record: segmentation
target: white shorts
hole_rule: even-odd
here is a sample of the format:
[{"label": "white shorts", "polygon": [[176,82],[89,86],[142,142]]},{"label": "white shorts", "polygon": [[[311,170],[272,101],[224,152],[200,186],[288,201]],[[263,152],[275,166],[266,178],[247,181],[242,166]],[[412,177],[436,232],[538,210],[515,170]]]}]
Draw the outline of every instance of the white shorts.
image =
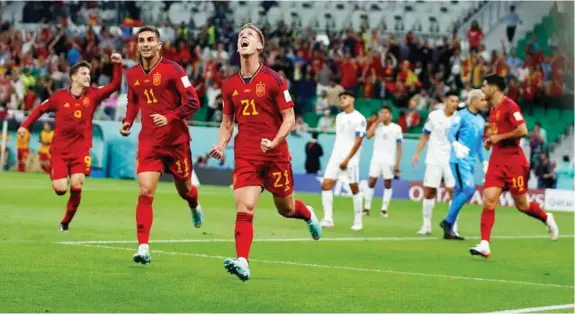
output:
[{"label": "white shorts", "polygon": [[390,164],[379,163],[375,163],[373,161],[370,165],[369,172],[369,177],[377,178],[381,177],[385,180],[390,180],[394,178],[394,174],[393,170],[394,166]]},{"label": "white shorts", "polygon": [[455,180],[450,167],[449,163],[446,163],[442,165],[427,164],[425,172],[423,186],[433,188],[439,188],[442,180],[443,179],[446,187],[451,188],[455,187]]},{"label": "white shorts", "polygon": [[359,183],[359,165],[348,166],[345,171],[339,168],[340,162],[335,162],[330,160],[325,170],[324,175],[324,179],[340,180],[344,183],[349,183],[347,184],[355,183]]}]

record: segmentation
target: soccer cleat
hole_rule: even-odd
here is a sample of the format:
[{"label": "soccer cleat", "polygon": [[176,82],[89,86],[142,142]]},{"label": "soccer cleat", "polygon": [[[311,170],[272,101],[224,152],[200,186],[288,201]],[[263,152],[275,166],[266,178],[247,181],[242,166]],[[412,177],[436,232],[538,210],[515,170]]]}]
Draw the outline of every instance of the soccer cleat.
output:
[{"label": "soccer cleat", "polygon": [[323,228],[333,228],[334,226],[334,224],[332,220],[323,219],[320,223],[320,226]]},{"label": "soccer cleat", "polygon": [[381,212],[381,216],[384,218],[388,218],[389,216],[387,211],[383,210]]},{"label": "soccer cleat", "polygon": [[194,227],[199,228],[202,226],[204,215],[200,205],[198,205],[198,207],[194,209],[191,209],[192,216],[192,220]]},{"label": "soccer cleat", "polygon": [[321,236],[322,232],[322,229],[319,221],[316,216],[312,207],[310,206],[306,206],[309,211],[310,211],[311,215],[311,216],[310,220],[306,222],[309,231],[311,235],[314,240],[319,240]]},{"label": "soccer cleat", "polygon": [[233,275],[236,275],[240,280],[245,281],[249,280],[251,275],[248,263],[245,258],[240,258],[236,259],[228,258],[224,260],[224,266],[227,272]]},{"label": "soccer cleat", "polygon": [[370,210],[366,209],[364,209],[362,213],[362,215],[367,216],[371,215],[370,214]]},{"label": "soccer cleat", "polygon": [[419,235],[430,235],[431,233],[431,228],[427,227],[423,227],[416,233]]},{"label": "soccer cleat", "polygon": [[59,231],[62,232],[68,232],[69,228],[69,224],[65,223],[61,223],[59,227]]},{"label": "soccer cleat", "polygon": [[355,231],[359,231],[363,229],[363,224],[360,222],[356,222],[352,225],[351,230]]},{"label": "soccer cleat", "polygon": [[559,229],[557,224],[552,213],[547,213],[547,217],[546,224],[548,228],[548,231],[550,235],[550,239],[553,240],[557,240],[559,236]]},{"label": "soccer cleat", "polygon": [[146,244],[141,244],[138,248],[138,252],[133,256],[133,260],[135,263],[146,264],[151,263],[151,256],[149,250],[149,246]]},{"label": "soccer cleat", "polygon": [[452,231],[452,224],[449,223],[445,220],[444,220],[440,223],[440,227],[443,229],[444,233],[443,239],[454,240],[463,240],[465,239],[458,234]]},{"label": "soccer cleat", "polygon": [[488,241],[482,240],[478,245],[469,249],[470,254],[476,256],[481,256],[485,258],[489,258],[491,254],[490,250],[489,243]]}]

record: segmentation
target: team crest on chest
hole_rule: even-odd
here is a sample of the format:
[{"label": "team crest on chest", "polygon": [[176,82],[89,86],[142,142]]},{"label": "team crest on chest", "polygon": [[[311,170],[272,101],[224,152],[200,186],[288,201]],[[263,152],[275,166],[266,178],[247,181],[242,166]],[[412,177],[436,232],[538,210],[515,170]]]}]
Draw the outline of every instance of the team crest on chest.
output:
[{"label": "team crest on chest", "polygon": [[155,86],[159,86],[161,83],[161,74],[159,73],[155,73],[153,77],[153,85]]},{"label": "team crest on chest", "polygon": [[256,96],[261,97],[265,95],[265,84],[261,83],[257,83],[259,84],[256,84]]},{"label": "team crest on chest", "polygon": [[498,121],[499,121],[500,117],[500,111],[496,111],[495,114],[495,120]]},{"label": "team crest on chest", "polygon": [[90,102],[89,98],[85,97],[84,97],[82,101],[82,102],[84,106],[88,106],[90,103]]}]

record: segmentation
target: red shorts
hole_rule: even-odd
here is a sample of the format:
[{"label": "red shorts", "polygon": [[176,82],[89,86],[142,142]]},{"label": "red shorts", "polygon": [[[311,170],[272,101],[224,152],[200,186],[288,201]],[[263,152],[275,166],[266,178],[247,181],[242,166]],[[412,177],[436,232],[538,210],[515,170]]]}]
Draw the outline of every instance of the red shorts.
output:
[{"label": "red shorts", "polygon": [[18,150],[17,148],[17,157],[18,161],[23,162],[25,162],[27,157],[29,153],[29,149],[23,149],[19,148]]},{"label": "red shorts", "polygon": [[50,159],[51,163],[51,169],[50,176],[52,180],[54,180],[66,178],[70,175],[78,173],[81,173],[87,176],[89,176],[91,172],[91,156],[89,152],[85,153],[67,153],[55,155],[52,155]]},{"label": "red shorts", "polygon": [[258,161],[252,160],[240,159],[235,159],[235,166],[232,179],[234,189],[249,186],[261,186],[277,197],[286,197],[293,193],[293,176],[291,162]]},{"label": "red shorts", "polygon": [[155,148],[148,146],[139,146],[138,154],[136,162],[137,173],[148,172],[164,172],[166,168],[174,177],[183,180],[190,180],[193,169],[191,161],[191,153],[190,144],[188,142],[165,148]]},{"label": "red shorts", "polygon": [[485,177],[484,188],[494,187],[498,187],[504,190],[509,190],[514,195],[521,195],[527,193],[527,185],[529,178],[529,166],[527,161],[524,156],[514,155],[505,160],[499,161],[490,161],[488,170]]},{"label": "red shorts", "polygon": [[42,162],[46,161],[50,161],[50,154],[48,153],[39,153],[39,160]]}]

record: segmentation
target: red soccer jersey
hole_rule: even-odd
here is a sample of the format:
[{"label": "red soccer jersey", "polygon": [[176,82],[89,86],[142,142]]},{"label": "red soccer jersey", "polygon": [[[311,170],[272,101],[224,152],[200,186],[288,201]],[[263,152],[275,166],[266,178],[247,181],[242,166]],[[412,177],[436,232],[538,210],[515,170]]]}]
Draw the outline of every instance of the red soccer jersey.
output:
[{"label": "red soccer jersey", "polygon": [[294,104],[289,93],[287,84],[281,75],[266,66],[262,65],[255,75],[248,81],[244,80],[239,72],[225,80],[222,85],[223,113],[230,116],[234,117],[238,125],[238,132],[235,138],[234,150],[235,158],[242,158],[251,160],[290,161],[291,159],[286,140],[270,151],[263,153],[260,146],[261,139],[266,138],[273,141],[279,130],[282,123],[281,111],[292,108]]},{"label": "red soccer jersey", "polygon": [[[196,92],[182,67],[168,59],[162,58],[147,72],[139,65],[135,66],[128,70],[126,76],[128,88],[128,98],[127,111],[124,122],[133,123],[140,109],[142,128],[139,135],[139,145],[148,145],[154,147],[164,147],[189,142],[190,138],[187,122],[187,118],[199,108],[199,102]],[[153,114],[162,114],[168,119],[168,125],[159,127],[155,125],[151,116]]]},{"label": "red soccer jersey", "polygon": [[[489,125],[492,134],[504,134],[512,131],[525,122],[519,107],[513,100],[507,97],[504,97],[501,103],[492,109],[489,118]],[[492,160],[505,158],[517,153],[523,153],[519,144],[520,142],[520,138],[511,139],[503,140],[494,145],[493,146],[493,151],[491,157]]]},{"label": "red soccer jersey", "polygon": [[39,106],[35,108],[27,119],[22,123],[22,127],[28,128],[43,114],[49,112],[55,112],[55,125],[53,142],[50,148],[50,154],[55,155],[66,153],[82,153],[90,149],[92,145],[92,121],[94,113],[99,103],[108,98],[111,94],[119,89],[122,81],[122,64],[115,64],[114,69],[113,78],[111,82],[104,86],[96,88],[89,87],[81,97],[76,97],[71,94],[68,89],[61,89],[55,92]]}]

